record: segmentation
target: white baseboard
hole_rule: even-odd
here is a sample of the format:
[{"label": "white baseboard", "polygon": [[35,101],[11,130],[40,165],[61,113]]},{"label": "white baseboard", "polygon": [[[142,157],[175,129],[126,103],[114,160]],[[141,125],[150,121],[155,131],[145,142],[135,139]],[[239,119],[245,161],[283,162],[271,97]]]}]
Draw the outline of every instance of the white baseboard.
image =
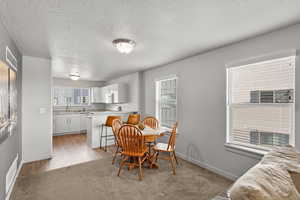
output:
[{"label": "white baseboard", "polygon": [[22,159],[23,163],[28,163],[36,161],[45,160],[52,158],[52,152],[50,152],[46,154],[34,155],[31,154],[30,157],[27,156],[23,154]]},{"label": "white baseboard", "polygon": [[14,187],[16,181],[18,176],[19,176],[21,170],[24,162],[21,160],[21,161],[18,168],[17,172],[13,180],[13,182],[6,196],[5,200],[9,200]]},{"label": "white baseboard", "polygon": [[234,181],[239,177],[231,173],[227,172],[223,170],[210,165],[206,163],[202,162],[198,160],[196,160],[185,155],[181,153],[177,152],[176,151],[176,155],[184,160],[192,163],[206,169],[222,176]]}]

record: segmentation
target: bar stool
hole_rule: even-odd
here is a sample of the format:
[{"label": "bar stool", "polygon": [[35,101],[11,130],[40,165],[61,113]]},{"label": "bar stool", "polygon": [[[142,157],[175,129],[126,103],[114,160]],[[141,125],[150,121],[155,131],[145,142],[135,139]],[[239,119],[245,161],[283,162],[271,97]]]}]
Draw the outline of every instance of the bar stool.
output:
[{"label": "bar stool", "polygon": [[[121,116],[108,116],[106,120],[105,124],[101,124],[100,141],[100,150],[102,147],[102,138],[105,138],[105,145],[104,149],[105,153],[107,150],[107,143],[108,139],[109,141],[111,140],[115,140],[115,138],[114,134],[112,134],[108,135],[107,130],[108,128],[112,128],[112,122],[116,119],[121,120]],[[103,134],[104,130],[105,127],[105,135]]]},{"label": "bar stool", "polygon": [[138,125],[140,121],[140,114],[129,114],[128,119],[126,123],[127,124],[134,125]]}]

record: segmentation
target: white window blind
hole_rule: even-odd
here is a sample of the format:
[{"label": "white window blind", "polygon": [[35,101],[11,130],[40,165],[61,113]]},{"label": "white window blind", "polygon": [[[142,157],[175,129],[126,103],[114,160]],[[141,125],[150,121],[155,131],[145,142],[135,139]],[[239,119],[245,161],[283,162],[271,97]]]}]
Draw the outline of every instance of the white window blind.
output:
[{"label": "white window blind", "polygon": [[284,146],[289,144],[294,145],[294,109],[295,73],[295,57],[291,56],[242,66],[227,68],[227,114],[228,118],[227,125],[227,142],[240,145],[262,149],[269,149],[273,146]]},{"label": "white window blind", "polygon": [[156,116],[159,120],[162,126],[171,128],[176,122],[177,120],[177,77],[173,77],[167,79],[156,81]]}]

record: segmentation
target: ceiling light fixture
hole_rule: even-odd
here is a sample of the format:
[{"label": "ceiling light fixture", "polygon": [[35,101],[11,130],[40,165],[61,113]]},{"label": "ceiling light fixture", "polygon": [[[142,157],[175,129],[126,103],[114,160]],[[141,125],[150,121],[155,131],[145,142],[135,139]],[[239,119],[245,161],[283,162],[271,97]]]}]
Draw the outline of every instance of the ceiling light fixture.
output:
[{"label": "ceiling light fixture", "polygon": [[80,77],[79,73],[74,73],[69,75],[70,79],[74,80],[78,80]]},{"label": "ceiling light fixture", "polygon": [[119,52],[123,54],[127,54],[131,53],[131,52],[135,46],[136,44],[133,40],[125,39],[116,39],[112,41],[113,45],[117,48]]}]

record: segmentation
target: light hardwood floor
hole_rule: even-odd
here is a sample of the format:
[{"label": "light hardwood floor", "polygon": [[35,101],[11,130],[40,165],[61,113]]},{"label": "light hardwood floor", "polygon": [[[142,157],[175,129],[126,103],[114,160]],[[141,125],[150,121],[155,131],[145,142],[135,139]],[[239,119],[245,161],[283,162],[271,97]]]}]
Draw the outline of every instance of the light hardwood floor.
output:
[{"label": "light hardwood floor", "polygon": [[98,149],[92,149],[86,145],[86,134],[68,134],[70,135],[54,136],[53,139],[53,156],[51,159],[36,161],[29,163],[24,164],[20,172],[20,176],[26,176],[42,172],[60,168],[70,166],[76,164],[82,163],[98,159],[101,159],[108,156],[112,156],[112,152],[114,149],[114,147],[109,147],[107,152],[102,151],[104,150]]}]

